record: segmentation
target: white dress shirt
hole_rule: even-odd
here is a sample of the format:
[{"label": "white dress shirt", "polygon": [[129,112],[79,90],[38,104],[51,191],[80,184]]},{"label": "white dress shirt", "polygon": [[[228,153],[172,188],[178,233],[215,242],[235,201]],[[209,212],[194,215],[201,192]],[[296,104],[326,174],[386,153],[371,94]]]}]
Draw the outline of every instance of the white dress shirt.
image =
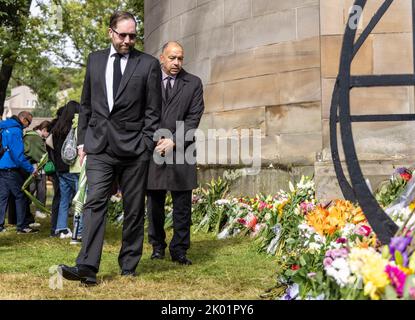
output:
[{"label": "white dress shirt", "polygon": [[[106,79],[107,99],[110,113],[112,111],[114,103],[113,98],[113,68],[115,57],[115,55],[117,52],[112,44],[111,47],[106,69]],[[120,64],[121,62],[121,71],[123,75],[128,61],[129,55],[130,54],[125,54],[121,59]]]}]

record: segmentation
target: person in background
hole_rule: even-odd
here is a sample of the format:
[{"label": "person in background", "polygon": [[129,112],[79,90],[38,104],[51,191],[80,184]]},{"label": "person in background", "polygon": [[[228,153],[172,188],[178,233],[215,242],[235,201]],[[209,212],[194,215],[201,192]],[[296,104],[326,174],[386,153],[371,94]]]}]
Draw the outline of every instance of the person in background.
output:
[{"label": "person in background", "polygon": [[[69,168],[69,172],[72,174],[77,176],[77,180],[79,183],[79,177],[81,170],[80,158],[78,155],[73,165],[72,164]],[[76,239],[73,238],[70,243],[71,244],[80,244],[82,240],[83,220],[83,215],[81,214],[78,226],[77,235]],[[72,127],[75,131],[75,134],[77,138],[77,130],[78,124],[79,114],[75,114],[72,123]],[[77,183],[74,192],[74,196],[78,190],[78,183]],[[75,215],[73,218],[73,224],[75,227]]]},{"label": "person in background", "polygon": [[[60,194],[59,181],[58,176],[56,171],[47,176],[52,183],[53,189],[53,195],[51,213],[51,228],[50,237],[56,237],[56,231],[55,233],[56,228],[59,210],[60,199],[61,195]],[[46,148],[48,153],[49,159],[54,165],[56,161],[54,155],[53,139],[53,135],[51,133],[46,140]],[[56,116],[51,122],[51,131],[52,131],[63,111],[64,107],[60,107],[57,111]]]},{"label": "person in background", "polygon": [[55,232],[56,237],[63,239],[72,237],[72,233],[68,226],[68,218],[70,206],[77,189],[79,174],[70,172],[70,166],[64,163],[61,156],[61,150],[64,142],[72,126],[72,122],[76,114],[78,114],[80,109],[79,103],[74,101],[69,101],[64,108],[61,115],[52,130],[53,142],[54,149],[53,150],[53,157],[55,161],[55,167],[57,172],[61,197],[60,198],[59,210]]},{"label": "person in background", "polygon": [[[39,163],[44,154],[47,153],[45,139],[49,136],[51,123],[45,120],[31,130],[25,132],[23,139],[24,141],[24,145],[25,155],[28,160],[33,164]],[[43,204],[47,203],[46,202],[46,175],[42,169],[29,187],[30,193],[36,194],[36,198]],[[28,205],[26,211],[26,217],[29,221],[34,221],[33,217],[30,211],[30,201],[28,201]],[[46,218],[46,214],[36,210],[35,217],[36,218],[42,219]],[[33,227],[38,227],[35,225],[31,222]],[[27,175],[25,177],[27,180]]]},{"label": "person in background", "polygon": [[2,146],[5,152],[0,159],[0,232],[4,232],[5,212],[9,195],[12,194],[15,198],[17,227],[16,229],[18,234],[26,234],[39,232],[29,227],[25,220],[27,201],[26,197],[21,189],[24,182],[23,178],[19,172],[20,168],[24,169],[27,173],[37,175],[37,170],[36,166],[31,164],[26,158],[24,154],[23,129],[27,127],[31,124],[33,116],[28,111],[21,111],[18,115],[4,121],[0,122],[0,126],[2,137]]}]

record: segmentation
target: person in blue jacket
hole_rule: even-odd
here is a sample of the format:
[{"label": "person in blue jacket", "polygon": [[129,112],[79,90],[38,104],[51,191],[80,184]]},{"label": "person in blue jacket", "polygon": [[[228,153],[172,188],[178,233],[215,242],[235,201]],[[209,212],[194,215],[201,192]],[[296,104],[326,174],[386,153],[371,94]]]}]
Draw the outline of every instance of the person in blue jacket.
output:
[{"label": "person in blue jacket", "polygon": [[15,198],[16,207],[17,229],[17,233],[34,233],[38,231],[29,227],[25,222],[26,198],[21,189],[24,182],[22,175],[18,171],[22,169],[30,174],[37,174],[37,169],[26,158],[24,154],[23,129],[30,125],[33,117],[28,111],[22,111],[17,116],[13,116],[6,120],[0,122],[0,129],[2,140],[1,146],[5,152],[0,159],[0,232],[4,232],[5,213],[9,196],[11,193]]}]

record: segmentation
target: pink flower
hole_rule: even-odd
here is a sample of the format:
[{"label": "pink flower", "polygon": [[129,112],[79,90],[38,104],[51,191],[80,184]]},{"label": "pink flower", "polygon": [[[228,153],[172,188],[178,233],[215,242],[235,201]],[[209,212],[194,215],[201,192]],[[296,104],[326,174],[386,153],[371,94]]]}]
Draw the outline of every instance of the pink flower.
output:
[{"label": "pink flower", "polygon": [[259,210],[260,211],[261,211],[267,207],[267,203],[262,201],[261,201],[258,208]]},{"label": "pink flower", "polygon": [[300,208],[303,214],[306,214],[314,209],[315,207],[313,203],[303,202],[300,204]]},{"label": "pink flower", "polygon": [[409,290],[409,295],[410,293],[411,298],[415,300],[415,287],[411,287]]},{"label": "pink flower", "polygon": [[339,238],[336,240],[336,244],[337,243],[343,244],[347,242],[347,239],[345,238]]},{"label": "pink flower", "polygon": [[323,260],[323,264],[325,268],[330,267],[333,262],[333,259],[329,257],[327,257]]},{"label": "pink flower", "polygon": [[385,269],[386,274],[387,273],[392,284],[394,286],[399,297],[402,297],[406,279],[406,276],[404,272],[397,267],[389,265],[387,265]]},{"label": "pink flower", "polygon": [[370,227],[366,225],[362,225],[356,229],[355,232],[356,234],[367,237],[370,235],[371,231],[372,231]]},{"label": "pink flower", "polygon": [[259,224],[256,224],[254,228],[253,229],[252,237],[253,237],[257,236],[262,229],[264,229],[265,226],[267,226],[263,223]]}]

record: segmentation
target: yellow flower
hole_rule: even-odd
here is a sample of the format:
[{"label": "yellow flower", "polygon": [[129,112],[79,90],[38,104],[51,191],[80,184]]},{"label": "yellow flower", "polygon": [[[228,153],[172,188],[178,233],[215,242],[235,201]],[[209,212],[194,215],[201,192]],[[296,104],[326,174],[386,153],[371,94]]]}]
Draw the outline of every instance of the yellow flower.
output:
[{"label": "yellow flower", "polygon": [[388,261],[382,258],[381,254],[380,254],[373,249],[353,248],[349,256],[349,265],[352,272],[363,278],[364,285],[364,294],[369,295],[371,299],[378,300],[383,292],[385,287],[389,284],[389,280],[388,276],[384,271]]}]

